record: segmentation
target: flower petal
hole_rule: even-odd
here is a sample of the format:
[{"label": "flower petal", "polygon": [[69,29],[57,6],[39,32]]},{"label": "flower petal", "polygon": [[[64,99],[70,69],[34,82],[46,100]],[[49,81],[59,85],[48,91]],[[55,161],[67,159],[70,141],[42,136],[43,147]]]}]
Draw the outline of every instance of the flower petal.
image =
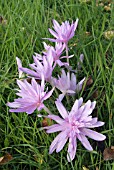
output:
[{"label": "flower petal", "polygon": [[[85,136],[86,135],[80,134],[79,134],[78,138],[81,142],[82,144],[87,150],[92,151],[93,149],[88,140]],[[79,138],[79,136],[80,136],[80,137]]]},{"label": "flower petal", "polygon": [[68,139],[68,136],[65,136],[65,138],[63,140],[58,143],[56,150],[57,153],[61,151],[66,143]]},{"label": "flower petal", "polygon": [[56,115],[48,115],[47,118],[49,118],[55,121],[60,124],[61,124],[65,121],[58,116]]},{"label": "flower petal", "polygon": [[49,32],[56,38],[58,38],[58,36],[56,32],[49,28]]},{"label": "flower petal", "polygon": [[49,153],[50,154],[52,154],[55,149],[57,148],[58,142],[62,141],[66,136],[66,132],[62,131],[64,132],[59,133],[53,141],[50,146]]},{"label": "flower petal", "polygon": [[67,159],[69,163],[71,161],[75,158],[77,146],[76,136],[71,138],[70,136],[69,141],[68,150]]},{"label": "flower petal", "polygon": [[97,141],[101,141],[106,139],[106,136],[104,135],[89,129],[85,128],[84,127],[81,131],[83,134]]},{"label": "flower petal", "polygon": [[80,100],[76,100],[74,104],[70,113],[68,114],[73,115],[79,112],[78,111],[78,110],[80,106],[81,106],[83,102],[83,98],[78,99]]},{"label": "flower petal", "polygon": [[58,110],[61,115],[64,119],[69,116],[68,115],[68,114],[65,108],[61,102],[59,101],[61,100],[57,100],[55,103]]},{"label": "flower petal", "polygon": [[42,99],[43,100],[45,100],[49,98],[52,94],[55,88],[54,86],[52,89],[52,90],[47,93]]}]

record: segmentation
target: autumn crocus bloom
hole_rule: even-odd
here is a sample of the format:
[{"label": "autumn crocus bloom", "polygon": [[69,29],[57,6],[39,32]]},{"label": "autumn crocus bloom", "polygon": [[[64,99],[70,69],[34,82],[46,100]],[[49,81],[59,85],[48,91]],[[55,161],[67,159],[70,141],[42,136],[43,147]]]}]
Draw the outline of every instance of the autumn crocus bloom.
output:
[{"label": "autumn crocus bloom", "polygon": [[73,37],[78,24],[78,18],[74,23],[72,22],[71,26],[69,22],[69,21],[62,22],[62,25],[61,25],[55,20],[53,20],[53,24],[54,32],[53,30],[49,28],[49,32],[55,37],[55,39],[49,38],[47,39],[53,42],[62,42],[66,44],[67,44],[69,40]]},{"label": "autumn crocus bloom", "polygon": [[44,41],[43,45],[44,43],[44,47],[46,51],[42,53],[44,53],[44,56],[45,54],[48,58],[47,52],[48,54],[48,50],[52,50],[51,51],[55,65],[58,64],[60,67],[64,65],[68,65],[68,63],[66,62],[62,62],[61,59],[66,58],[70,58],[74,56],[75,55],[67,56],[69,57],[65,56],[62,56],[62,54],[65,48],[65,44],[61,43],[57,43],[56,41],[55,46],[55,48],[52,46],[47,45]]},{"label": "autumn crocus bloom", "polygon": [[48,56],[47,57],[45,56],[42,57],[42,61],[40,61],[38,56],[36,55],[37,56],[33,56],[34,62],[33,64],[29,64],[29,66],[33,69],[30,69],[22,67],[21,70],[25,73],[26,73],[30,76],[35,78],[36,79],[40,79],[40,81],[43,74],[45,80],[49,82],[51,78],[53,69],[54,69],[53,64],[53,58],[52,54],[50,50],[48,50],[48,54],[47,54]]},{"label": "autumn crocus bloom", "polygon": [[94,108],[95,108],[96,102],[91,102],[89,99],[83,106],[83,98],[78,99],[80,100],[76,100],[70,112],[68,112],[61,102],[58,100],[54,103],[56,103],[56,106],[61,116],[62,117],[60,117],[56,115],[48,115],[47,117],[55,121],[57,123],[56,124],[43,128],[48,130],[45,132],[49,133],[60,132],[56,137],[51,144],[49,151],[50,154],[52,154],[55,149],[57,151],[55,152],[60,152],[63,148],[67,141],[69,141],[68,148],[68,152],[67,157],[68,161],[72,161],[75,158],[77,146],[77,139],[81,141],[82,144],[87,150],[92,151],[93,149],[88,140],[87,137],[91,138],[97,141],[101,141],[105,139],[106,138],[104,135],[90,129],[91,128],[99,127],[104,125],[104,122],[98,121],[97,118],[98,117],[92,118],[91,114]]},{"label": "autumn crocus bloom", "polygon": [[44,84],[44,80],[42,79],[41,85],[38,84],[34,78],[32,78],[31,83],[30,85],[27,81],[28,80],[23,81],[17,80],[17,83],[20,88],[18,91],[18,93],[16,93],[20,98],[14,100],[14,102],[9,102],[8,101],[7,106],[14,109],[10,109],[10,112],[25,112],[29,114],[33,113],[36,109],[40,110],[45,107],[43,103],[43,101],[47,99],[51,96],[54,89],[54,87],[51,91],[47,92],[47,91],[44,92],[45,85]]},{"label": "autumn crocus bloom", "polygon": [[82,88],[85,78],[83,78],[78,84],[76,80],[76,75],[73,73],[71,73],[71,76],[69,72],[67,72],[67,75],[63,69],[62,72],[61,77],[58,76],[58,79],[54,78],[51,79],[51,82],[53,86],[54,86],[62,92],[63,93],[59,95],[59,99],[62,100],[64,96],[64,95],[69,94],[67,95],[72,95],[77,92],[79,92]]}]

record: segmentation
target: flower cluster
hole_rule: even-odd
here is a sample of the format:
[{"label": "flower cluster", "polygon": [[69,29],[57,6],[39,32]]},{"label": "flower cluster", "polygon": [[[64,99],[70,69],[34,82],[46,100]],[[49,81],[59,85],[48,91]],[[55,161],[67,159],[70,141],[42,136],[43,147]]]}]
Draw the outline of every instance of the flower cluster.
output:
[{"label": "flower cluster", "polygon": [[[28,78],[26,78],[21,80],[17,80],[17,84],[20,89],[17,89],[16,95],[20,97],[16,99],[15,98],[14,102],[8,102],[7,104],[11,109],[8,111],[13,112],[26,112],[27,114],[31,114],[37,109],[39,113],[39,111],[43,109],[47,112],[47,115],[41,115],[38,113],[38,117],[45,117],[53,120],[57,123],[50,126],[47,126],[43,128],[48,133],[60,132],[53,141],[50,147],[49,151],[50,155],[55,149],[59,153],[63,148],[67,141],[69,141],[68,146],[68,150],[67,157],[68,161],[72,161],[75,158],[77,146],[77,141],[78,139],[87,150],[92,151],[93,149],[88,140],[87,137],[91,138],[95,140],[100,141],[104,140],[106,137],[103,135],[90,129],[90,128],[94,128],[99,127],[104,125],[104,122],[98,121],[97,117],[92,118],[91,114],[95,108],[96,102],[92,102],[89,100],[85,103],[83,103],[83,98],[76,99],[70,112],[66,109],[62,103],[63,99],[67,98],[68,102],[68,96],[74,96],[75,99],[75,94],[81,91],[85,80],[85,76],[79,83],[77,80],[75,73],[79,74],[78,73],[79,69],[81,69],[81,65],[84,59],[84,55],[82,53],[78,60],[77,66],[74,71],[70,65],[69,59],[75,55],[68,55],[69,50],[68,45],[69,40],[74,36],[78,23],[78,19],[71,24],[67,21],[63,22],[61,26],[56,20],[53,20],[53,30],[49,28],[49,32],[55,37],[53,38],[43,38],[55,43],[54,47],[43,42],[44,46],[44,50],[42,54],[34,53],[33,58],[34,62],[28,66],[31,68],[26,68],[22,66],[21,60],[16,56],[17,65],[18,65],[19,78],[23,78],[25,74]],[[59,112],[60,116],[56,114],[52,114],[50,110],[45,106],[44,101],[50,98],[54,90],[56,90],[58,95],[55,104]],[[60,68],[62,74],[55,77],[53,73],[56,66]],[[50,84],[52,88],[49,92],[46,86]],[[31,80],[31,82],[27,82],[29,77]]]}]

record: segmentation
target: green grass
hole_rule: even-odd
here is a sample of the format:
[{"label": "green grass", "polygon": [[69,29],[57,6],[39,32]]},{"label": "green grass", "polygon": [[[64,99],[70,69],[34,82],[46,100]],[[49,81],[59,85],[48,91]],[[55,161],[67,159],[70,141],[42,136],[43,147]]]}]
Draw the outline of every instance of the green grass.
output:
[{"label": "green grass", "polygon": [[[52,170],[82,170],[83,165],[87,167],[91,170],[95,170],[97,166],[99,170],[113,170],[114,164],[112,161],[104,161],[103,156],[99,148],[103,143],[98,144],[97,142],[90,140],[93,146],[95,151],[91,153],[89,152],[81,146],[80,142],[78,142],[78,147],[76,157],[72,163],[68,163],[66,158],[67,146],[58,154],[54,153],[51,155],[48,154],[49,147],[56,134],[47,135],[44,131],[40,131],[41,123],[41,119],[37,118],[36,113],[28,116],[26,113],[9,113],[8,109],[6,106],[7,101],[13,101],[15,97],[16,79],[18,78],[18,74],[16,62],[16,55],[23,61],[23,66],[27,66],[30,63],[32,63],[32,56],[35,51],[39,53],[43,50],[42,37],[51,37],[47,29],[52,27],[52,20],[53,18],[60,22],[67,20],[75,20],[78,16],[79,20],[79,24],[74,38],[70,42],[69,44],[72,48],[70,52],[75,54],[74,58],[70,60],[73,67],[76,68],[76,63],[81,53],[84,53],[85,58],[81,70],[77,76],[80,80],[83,76],[87,77],[92,76],[93,84],[81,92],[78,97],[82,95],[85,102],[89,99],[97,101],[97,105],[93,115],[98,116],[99,120],[106,122],[104,127],[100,128],[100,131],[107,136],[105,143],[105,148],[114,144],[114,99],[114,45],[113,40],[106,40],[103,35],[105,31],[114,29],[114,24],[113,20],[114,14],[114,9],[112,5],[110,12],[103,11],[103,7],[97,7],[94,0],[90,4],[85,3],[81,3],[76,0],[26,0],[28,1],[22,0],[1,0],[0,13],[7,21],[6,25],[0,23],[0,31],[1,35],[0,40],[1,45],[0,50],[1,50],[0,65],[0,156],[3,156],[7,151],[13,156],[13,160],[4,165],[0,165],[1,170]],[[54,111],[55,107],[53,102],[54,96],[52,96],[52,100],[47,104],[51,105],[51,110]],[[86,31],[90,32],[89,36],[85,34]],[[93,95],[96,90],[97,92],[97,96]]]}]

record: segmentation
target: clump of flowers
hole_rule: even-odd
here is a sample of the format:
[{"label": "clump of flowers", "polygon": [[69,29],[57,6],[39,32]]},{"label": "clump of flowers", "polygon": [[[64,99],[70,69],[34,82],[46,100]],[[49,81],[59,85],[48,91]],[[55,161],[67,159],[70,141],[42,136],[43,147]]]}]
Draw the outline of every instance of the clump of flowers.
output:
[{"label": "clump of flowers", "polygon": [[[44,41],[44,51],[40,54],[34,53],[33,58],[34,62],[28,66],[31,68],[24,68],[20,59],[16,57],[18,67],[19,77],[20,79],[26,74],[27,77],[32,79],[29,83],[27,78],[21,80],[17,80],[17,83],[20,89],[18,89],[16,94],[20,97],[12,102],[8,102],[7,104],[11,109],[8,111],[13,112],[25,112],[28,114],[32,114],[37,108],[38,112],[38,117],[45,117],[55,121],[57,123],[50,126],[47,126],[43,128],[48,133],[60,132],[53,141],[50,147],[49,152],[51,155],[55,149],[59,153],[63,148],[65,144],[69,141],[68,145],[67,158],[69,162],[75,158],[77,146],[77,141],[78,139],[87,150],[92,151],[93,149],[88,140],[87,137],[91,138],[98,141],[102,141],[107,137],[91,129],[92,128],[103,126],[105,122],[98,121],[97,117],[92,117],[91,115],[96,105],[96,101],[92,102],[89,100],[83,103],[83,98],[75,99],[73,106],[70,112],[65,107],[62,103],[63,99],[70,103],[69,96],[73,96],[73,98],[76,98],[76,93],[80,93],[84,85],[85,77],[78,83],[75,73],[79,74],[78,73],[79,69],[81,69],[81,64],[83,64],[84,56],[85,55],[81,54],[78,60],[77,67],[73,71],[69,61],[74,55],[69,56],[68,51],[69,53],[68,43],[70,39],[74,36],[78,23],[78,19],[70,25],[69,21],[62,22],[62,26],[55,20],[53,20],[53,26],[54,30],[50,29],[49,28],[49,32],[55,37],[53,38],[44,38],[55,43],[54,47],[50,45],[47,45]],[[51,112],[49,108],[48,109],[44,103],[44,101],[50,98],[55,89],[57,95],[58,95],[56,99],[55,104],[59,112],[60,116]],[[53,76],[53,73],[56,66],[60,68],[61,72],[61,75]],[[42,115],[39,113],[43,108],[47,113],[47,115]],[[49,83],[53,88],[48,92],[48,87]]]}]

